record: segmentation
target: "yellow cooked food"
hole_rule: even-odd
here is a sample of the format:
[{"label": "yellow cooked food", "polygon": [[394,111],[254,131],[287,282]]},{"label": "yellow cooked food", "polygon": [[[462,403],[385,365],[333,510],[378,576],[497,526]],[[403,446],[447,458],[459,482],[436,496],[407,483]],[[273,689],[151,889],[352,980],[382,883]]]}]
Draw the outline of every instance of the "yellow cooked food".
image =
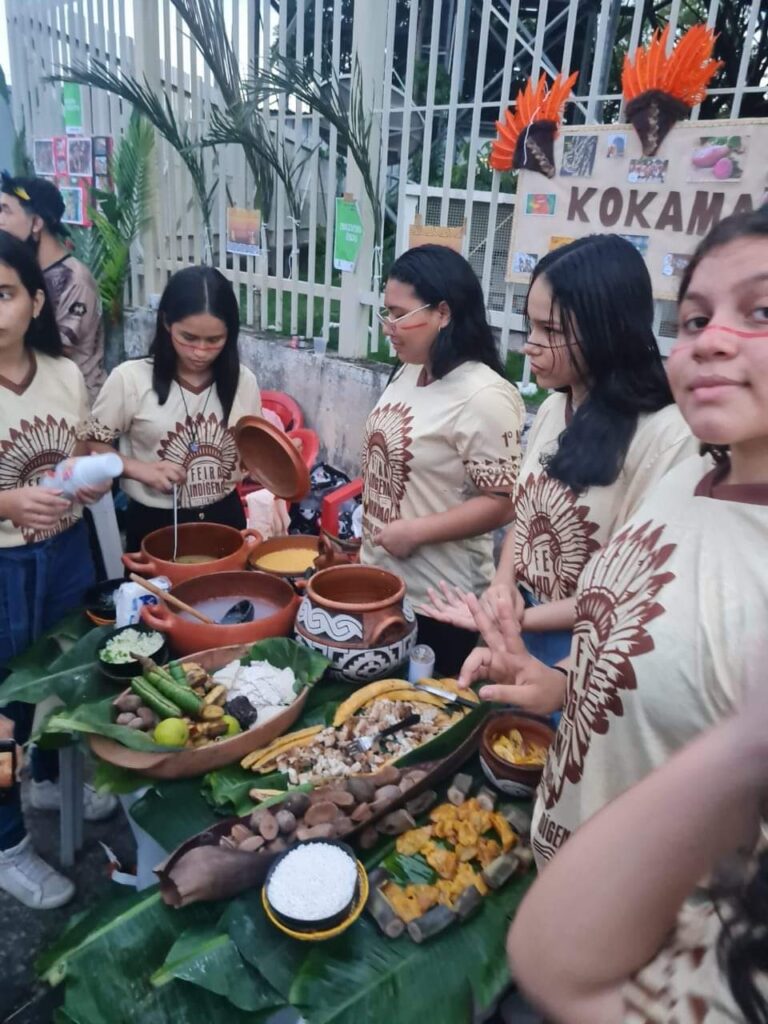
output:
[{"label": "yellow cooked food", "polygon": [[302,574],[312,567],[317,556],[317,550],[309,547],[304,547],[280,550],[265,554],[256,561],[256,566],[261,570],[289,575],[296,574]]},{"label": "yellow cooked food", "polygon": [[528,766],[540,766],[544,765],[547,755],[546,747],[533,741],[526,741],[518,729],[513,729],[506,735],[501,735],[496,738],[492,745],[493,752],[499,757],[512,764]]}]

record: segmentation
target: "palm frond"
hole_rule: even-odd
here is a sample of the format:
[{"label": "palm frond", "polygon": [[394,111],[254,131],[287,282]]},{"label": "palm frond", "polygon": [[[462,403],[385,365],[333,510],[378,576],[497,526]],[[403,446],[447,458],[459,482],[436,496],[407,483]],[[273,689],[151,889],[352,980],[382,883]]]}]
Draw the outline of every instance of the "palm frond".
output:
[{"label": "palm frond", "polygon": [[382,212],[379,192],[380,170],[372,166],[369,152],[372,130],[372,121],[367,112],[364,99],[362,70],[358,60],[353,64],[349,103],[345,101],[339,78],[335,71],[330,79],[323,79],[315,69],[314,58],[309,57],[303,62],[274,54],[268,67],[255,66],[251,78],[244,84],[250,103],[259,106],[270,96],[281,93],[291,95],[317,113],[336,129],[339,141],[359,169],[372,210],[374,222],[374,237],[379,238],[382,221]]},{"label": "palm frond", "polygon": [[143,82],[125,73],[115,74],[102,62],[92,59],[88,65],[78,64],[64,68],[57,74],[49,77],[49,81],[73,82],[91,88],[100,89],[121,98],[132,105],[135,110],[142,114],[180,155],[191,177],[201,212],[205,231],[208,253],[212,253],[212,231],[213,195],[216,185],[209,187],[202,153],[198,142],[192,138],[187,125],[178,121],[167,93],[154,93],[145,76]]},{"label": "palm frond", "polygon": [[[222,145],[233,142],[241,146],[253,176],[256,200],[265,218],[269,215],[274,191],[274,162],[268,155],[268,131],[261,111],[243,108],[244,93],[238,57],[231,45],[223,10],[222,0],[171,0],[188,29],[220,92],[231,130],[221,140]],[[207,145],[216,145],[211,140]]]}]

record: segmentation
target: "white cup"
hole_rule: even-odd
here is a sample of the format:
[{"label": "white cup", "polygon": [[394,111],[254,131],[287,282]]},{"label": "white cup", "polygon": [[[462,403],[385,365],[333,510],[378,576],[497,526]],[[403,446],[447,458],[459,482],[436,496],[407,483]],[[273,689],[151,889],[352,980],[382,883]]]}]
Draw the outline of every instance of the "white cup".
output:
[{"label": "white cup", "polygon": [[319,356],[325,356],[327,349],[327,339],[320,337],[313,337],[313,343],[314,353]]}]

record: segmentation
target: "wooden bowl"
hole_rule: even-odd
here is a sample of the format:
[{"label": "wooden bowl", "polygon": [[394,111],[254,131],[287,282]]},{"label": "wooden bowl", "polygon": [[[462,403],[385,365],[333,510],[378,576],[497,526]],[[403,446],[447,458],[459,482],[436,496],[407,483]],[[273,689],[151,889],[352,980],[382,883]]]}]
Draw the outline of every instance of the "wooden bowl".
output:
[{"label": "wooden bowl", "polygon": [[[170,779],[194,777],[239,761],[249,753],[268,744],[279,735],[289,730],[299,717],[307,700],[309,689],[305,688],[299,696],[281,712],[267,722],[229,738],[198,749],[184,749],[177,752],[149,752],[132,750],[115,741],[96,734],[88,734],[88,741],[94,754],[110,764],[136,771],[151,778]],[[239,659],[250,650],[252,642],[196,653],[184,659],[198,664],[208,672],[213,673],[235,659]]]},{"label": "wooden bowl", "polygon": [[483,770],[489,780],[496,788],[510,796],[530,797],[534,794],[543,773],[543,765],[537,766],[514,764],[498,756],[493,750],[493,744],[497,737],[514,729],[519,730],[524,740],[530,740],[549,748],[555,737],[555,732],[544,719],[511,712],[501,712],[492,716],[483,728],[480,740],[480,759]]}]

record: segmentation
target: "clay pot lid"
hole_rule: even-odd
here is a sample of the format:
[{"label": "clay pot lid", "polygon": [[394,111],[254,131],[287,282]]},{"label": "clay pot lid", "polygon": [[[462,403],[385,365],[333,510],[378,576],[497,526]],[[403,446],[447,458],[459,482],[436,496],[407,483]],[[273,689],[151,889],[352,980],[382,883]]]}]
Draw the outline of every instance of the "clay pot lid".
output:
[{"label": "clay pot lid", "polygon": [[300,452],[286,434],[261,417],[249,415],[240,418],[234,428],[234,436],[242,461],[251,477],[275,495],[290,502],[299,500],[309,493],[310,487],[309,471]]}]

